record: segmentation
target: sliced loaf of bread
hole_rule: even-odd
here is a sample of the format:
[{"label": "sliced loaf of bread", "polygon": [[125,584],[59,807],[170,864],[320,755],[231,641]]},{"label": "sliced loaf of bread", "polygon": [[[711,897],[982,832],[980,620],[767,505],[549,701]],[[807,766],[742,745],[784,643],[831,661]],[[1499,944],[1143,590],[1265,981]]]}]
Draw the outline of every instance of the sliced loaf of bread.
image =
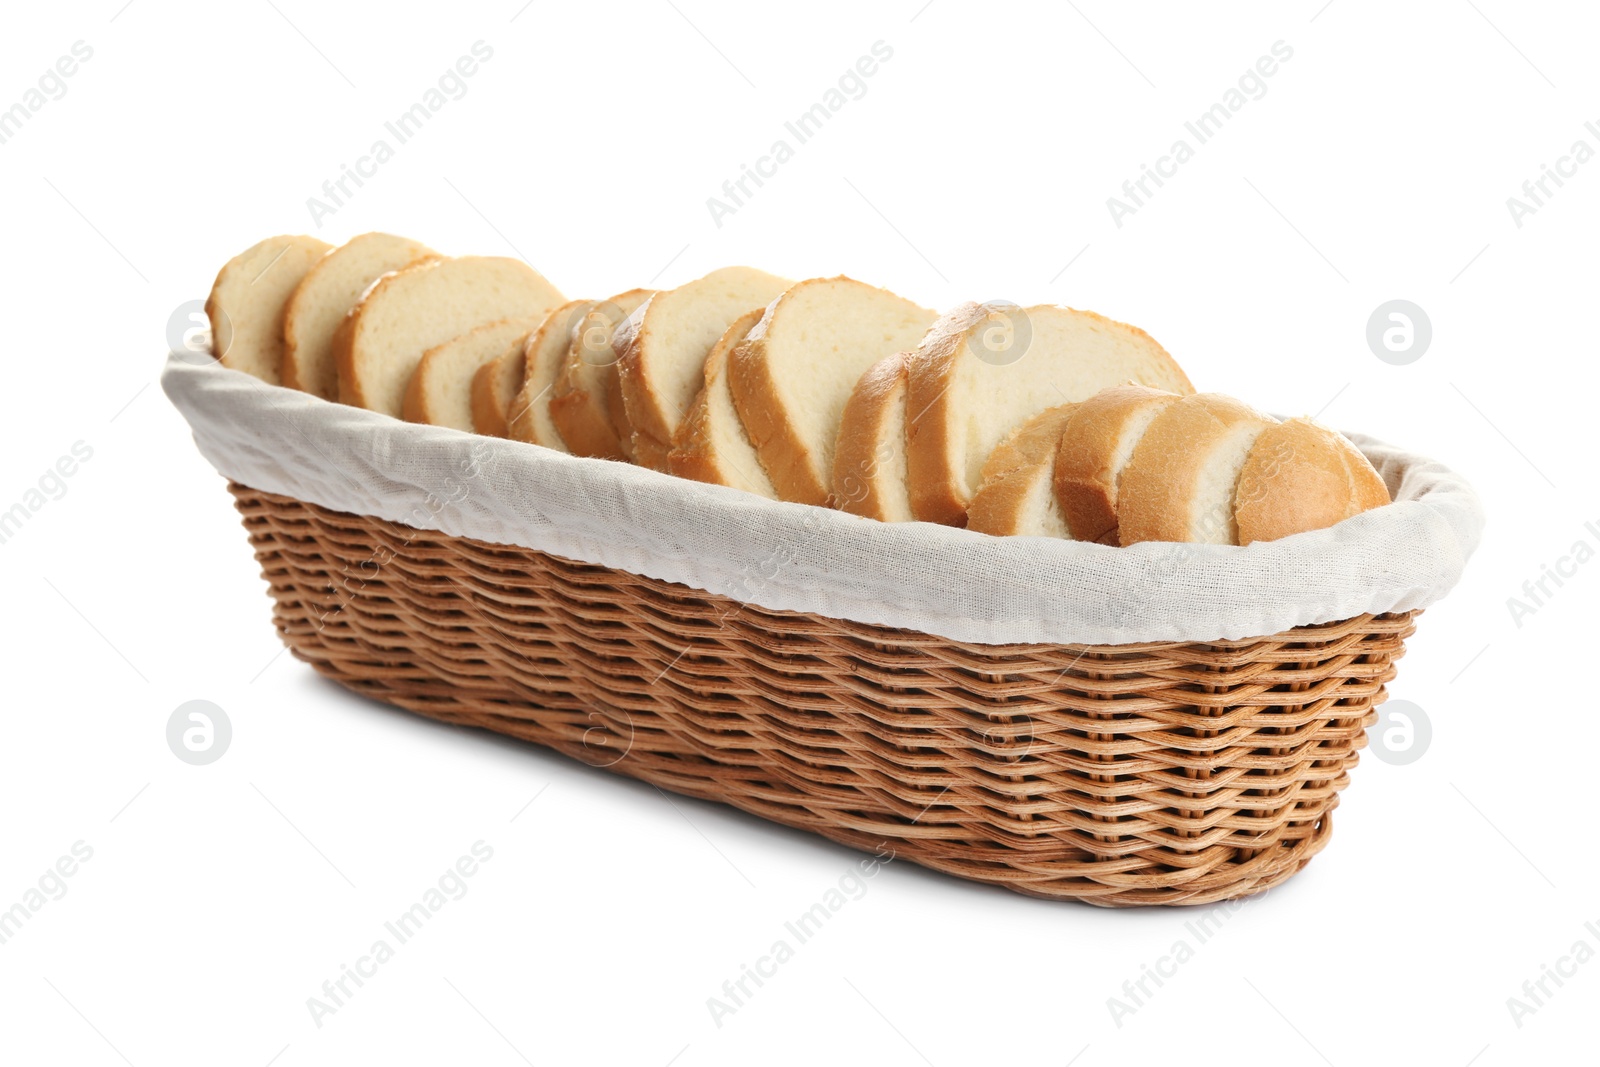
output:
[{"label": "sliced loaf of bread", "polygon": [[982,465],[1003,437],[1038,412],[1061,403],[1082,401],[1108,386],[1130,381],[1183,394],[1193,388],[1175,361],[1145,332],[1093,313],[1049,305],[1025,308],[996,303],[967,303],[943,316],[918,347],[909,382],[908,469],[915,515],[921,520],[957,525],[964,523],[967,506],[981,481]]},{"label": "sliced loaf of bread", "polygon": [[1151,422],[1172,403],[1180,399],[1178,394],[1126,383],[1104,389],[1079,404],[1063,430],[1055,466],[1054,491],[1068,526],[1076,540],[1118,544],[1117,498],[1122,472]]},{"label": "sliced loaf of bread", "polygon": [[537,324],[538,318],[518,317],[485,324],[426,351],[414,371],[403,399],[402,416],[408,421],[448,427],[469,432],[474,430],[471,392],[475,375],[481,367],[505,351],[512,342],[527,335]]},{"label": "sliced loaf of bread", "polygon": [[282,370],[283,384],[331,400],[338,399],[338,378],[333,352],[333,337],[346,315],[377,278],[437,254],[419,242],[383,233],[369,233],[355,237],[323,256],[298,284],[285,306],[283,317],[284,346]]},{"label": "sliced loaf of bread", "polygon": [[841,276],[800,281],[772,303],[744,342],[734,348],[729,365],[730,383],[738,412],[781,499],[819,505],[827,503],[833,478],[834,452],[846,403],[861,375],[884,356],[913,347],[936,317],[934,313],[890,292]]},{"label": "sliced loaf of bread", "polygon": [[683,478],[740,488],[774,500],[777,494],[739,418],[728,382],[727,363],[732,349],[742,342],[764,313],[764,308],[754,308],[731,323],[711,349],[703,364],[703,385],[675,433],[674,446],[668,454],[668,471]]},{"label": "sliced loaf of bread", "polygon": [[1239,473],[1234,504],[1238,545],[1274,540],[1297,533],[1325,528],[1369,509],[1391,503],[1388,488],[1366,457],[1341,435],[1309,419],[1295,418],[1268,427],[1258,435]]},{"label": "sliced loaf of bread", "polygon": [[562,303],[564,298],[546,279],[522,261],[504,257],[466,257],[426,260],[380,278],[352,310],[336,332],[333,344],[341,402],[400,417],[406,388],[425,351],[481,326],[507,318],[537,316]]},{"label": "sliced loaf of bread", "polygon": [[611,343],[616,352],[619,383],[636,461],[663,471],[668,468],[667,456],[679,428],[704,383],[704,368],[709,352],[733,322],[752,308],[763,308],[794,283],[749,267],[723,268],[674,289],[657,292],[634,310],[615,332]]},{"label": "sliced loaf of bread", "polygon": [[1049,408],[1029,418],[996,447],[982,469],[980,485],[968,508],[968,529],[996,535],[1038,536],[1071,539],[1072,535],[1053,489],[1054,470],[1064,430],[1078,405],[1069,403]]},{"label": "sliced loaf of bread", "polygon": [[596,304],[571,329],[569,348],[553,388],[550,404],[550,416],[570,452],[582,456],[625,460],[631,458],[631,439],[621,399],[616,353],[611,343],[614,332],[654,291],[642,288],[630,290]]},{"label": "sliced loaf of bread", "polygon": [[537,444],[564,452],[569,451],[551,418],[550,407],[555,384],[566,360],[574,328],[597,303],[591,300],[576,300],[551,310],[528,338],[524,348],[524,376],[520,388],[508,408],[508,436],[514,439]]},{"label": "sliced loaf of bread", "polygon": [[887,522],[914,521],[907,479],[905,446],[910,352],[896,352],[881,359],[862,374],[845,405],[834,452],[830,504],[837,509]]},{"label": "sliced loaf of bread", "polygon": [[1187,395],[1170,404],[1151,421],[1123,471],[1118,491],[1118,533],[1123,546],[1149,541],[1191,542],[1227,545],[1239,544],[1234,502],[1242,470],[1259,436],[1277,421],[1230,397],[1213,393]]},{"label": "sliced loaf of bread", "polygon": [[263,240],[230,260],[218,273],[205,307],[212,334],[213,350],[222,366],[243,371],[274,385],[281,384],[284,347],[283,323],[285,306],[296,287],[333,246],[309,236],[279,236]]}]

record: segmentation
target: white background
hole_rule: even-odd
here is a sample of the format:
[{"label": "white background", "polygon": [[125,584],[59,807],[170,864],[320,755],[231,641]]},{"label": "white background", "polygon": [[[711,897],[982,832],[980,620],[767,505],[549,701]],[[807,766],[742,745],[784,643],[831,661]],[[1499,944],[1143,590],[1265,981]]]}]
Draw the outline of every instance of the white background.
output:
[{"label": "white background", "polygon": [[[1596,562],[1516,625],[1506,601],[1581,540],[1600,548],[1592,448],[1600,161],[1586,166],[1519,228],[1505,202],[1600,119],[1594,16],[1578,7],[1475,3],[1111,4],[732,4],[709,0],[348,5],[101,0],[13,11],[0,42],[0,107],[10,106],[80,39],[94,54],[0,151],[8,346],[0,511],[19,501],[78,440],[94,454],[0,551],[8,673],[0,763],[0,909],[11,906],[80,839],[94,854],[0,951],[0,1060],[86,1064],[543,1063],[1038,1063],[1500,1064],[1592,1061],[1600,962],[1585,965],[1518,1027],[1506,1002],[1597,925],[1593,779]],[[169,313],[204,294],[223,260],[274,232],[314,232],[333,242],[375,228],[414,236],[445,252],[524,255],[571,296],[683,282],[719,265],[745,262],[794,277],[845,272],[939,307],[973,297],[1086,306],[1145,327],[1181,360],[1198,386],[1371,433],[1445,460],[1475,481],[1491,516],[1483,546],[1454,595],[1424,615],[1392,692],[1432,718],[1432,747],[1409,767],[1364,758],[1339,810],[1331,846],[1292,882],[1239,910],[1151,1000],[1116,1025],[1106,1003],[1186,932],[1193,910],[1113,911],[1035,901],[893,863],[720,1028],[705,1006],[859,859],[848,850],[481,733],[449,729],[348,695],[279,650],[262,584],[224,489],[155,385]],[[480,838],[495,852],[455,900],[319,1028],[306,1004]],[[1281,39],[1294,57],[1147,205],[1116,227],[1105,203]],[[705,204],[880,39],[894,54],[814,140],[719,228]],[[306,203],[480,39],[494,58],[345,205],[315,228]],[[1363,337],[1371,310],[1394,297],[1416,301],[1432,317],[1432,347],[1408,367],[1379,362]],[[168,715],[195,697],[225,708],[235,737],[219,763],[186,766],[165,745]]]}]

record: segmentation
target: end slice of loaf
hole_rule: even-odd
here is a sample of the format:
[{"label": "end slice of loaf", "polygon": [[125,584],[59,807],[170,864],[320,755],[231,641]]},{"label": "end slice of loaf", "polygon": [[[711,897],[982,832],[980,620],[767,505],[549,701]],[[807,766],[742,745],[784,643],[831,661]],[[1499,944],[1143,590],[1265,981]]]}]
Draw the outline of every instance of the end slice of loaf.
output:
[{"label": "end slice of loaf", "polygon": [[623,435],[629,436],[621,403],[615,351],[611,343],[614,332],[654,291],[640,288],[628,291],[594,305],[572,329],[567,354],[554,386],[549,411],[557,430],[571,452],[581,456],[628,460],[631,442],[624,442]]},{"label": "end slice of loaf", "polygon": [[675,289],[657,292],[637,308],[616,331],[611,342],[616,352],[620,391],[633,440],[635,461],[666,471],[667,454],[682,421],[703,386],[706,356],[732,323],[753,307],[765,307],[794,283],[749,267],[722,268]]},{"label": "end slice of loaf", "polygon": [[944,315],[919,346],[911,374],[908,466],[915,513],[922,520],[960,526],[979,483],[983,463],[1007,433],[1047,407],[1084,400],[1105,387],[1128,381],[1186,394],[1193,388],[1175,361],[1145,332],[1090,312],[1048,305],[1019,309],[1009,305],[967,303]]},{"label": "end slice of loaf", "polygon": [[781,499],[820,505],[828,502],[833,474],[834,453],[845,406],[860,376],[884,356],[913,347],[936,317],[934,313],[890,292],[842,276],[798,282],[773,302],[745,341],[730,356],[730,383],[739,414]]},{"label": "end slice of loaf", "polygon": [[524,380],[526,344],[533,331],[529,330],[516,337],[502,352],[482,365],[474,376],[471,388],[472,423],[476,433],[504,438],[509,436],[509,408]]},{"label": "end slice of loaf", "polygon": [[1235,500],[1238,545],[1274,540],[1297,533],[1325,528],[1362,512],[1391,502],[1388,489],[1366,457],[1341,435],[1309,419],[1296,418],[1268,427],[1258,436],[1240,472]]},{"label": "end slice of loaf", "polygon": [[1046,409],[1032,417],[999,444],[983,467],[981,484],[968,509],[968,529],[998,535],[1040,536],[1073,539],[1053,489],[1053,474],[1063,432],[1078,405],[1069,403]]},{"label": "end slice of loaf", "polygon": [[858,381],[845,405],[834,453],[830,505],[838,509],[887,522],[913,521],[906,465],[907,398],[910,352],[899,352],[887,356],[871,366]]},{"label": "end slice of loaf", "polygon": [[735,406],[728,380],[727,365],[731,350],[742,342],[764,313],[765,308],[754,308],[733,321],[707,354],[703,367],[703,385],[680,425],[667,458],[669,472],[684,478],[743,489],[774,500],[777,494],[746,432]]},{"label": "end slice of loaf", "polygon": [[333,342],[341,402],[400,417],[405,391],[425,351],[481,326],[508,318],[537,316],[564,301],[558,290],[524,262],[506,257],[466,257],[421,262],[380,278],[342,322]]},{"label": "end slice of loaf", "polygon": [[205,308],[211,327],[214,351],[223,366],[244,371],[273,385],[280,384],[284,347],[283,323],[285,307],[295,288],[332,246],[310,236],[279,236],[265,239],[231,259],[217,274]]},{"label": "end slice of loaf", "polygon": [[408,421],[449,427],[468,432],[474,431],[472,412],[472,384],[479,369],[505,351],[507,346],[530,331],[538,323],[536,318],[523,317],[505,319],[477,327],[467,333],[428,350],[419,362],[405,393],[402,408],[403,417]]},{"label": "end slice of loaf", "polygon": [[1102,390],[1080,404],[1064,427],[1055,466],[1054,491],[1069,529],[1077,540],[1118,544],[1117,494],[1122,473],[1149,425],[1167,406],[1179,399],[1178,394],[1127,383]]},{"label": "end slice of loaf", "polygon": [[283,318],[284,344],[282,371],[283,384],[331,400],[338,399],[338,378],[333,352],[333,337],[345,317],[377,278],[425,259],[437,258],[436,253],[421,243],[385,233],[369,233],[355,237],[324,255],[296,286],[285,307]]},{"label": "end slice of loaf", "polygon": [[1219,393],[1188,395],[1171,404],[1152,421],[1124,469],[1118,493],[1118,526],[1120,543],[1125,546],[1147,541],[1191,542],[1232,545],[1239,543],[1234,504],[1241,471],[1259,436],[1276,421],[1237,400]]},{"label": "end slice of loaf", "polygon": [[597,303],[591,300],[577,300],[561,305],[548,313],[524,345],[524,376],[518,392],[508,407],[508,435],[513,439],[537,444],[564,452],[569,451],[551,417],[550,407],[555,384],[566,360],[574,328]]}]

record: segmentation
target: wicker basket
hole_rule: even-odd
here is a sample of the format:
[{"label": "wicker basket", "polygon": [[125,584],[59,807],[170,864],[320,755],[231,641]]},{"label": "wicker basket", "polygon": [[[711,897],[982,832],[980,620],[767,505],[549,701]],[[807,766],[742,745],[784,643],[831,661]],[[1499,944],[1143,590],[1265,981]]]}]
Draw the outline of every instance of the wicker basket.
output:
[{"label": "wicker basket", "polygon": [[275,625],[294,655],[359,693],[438,719],[500,731],[685,795],[721,801],[776,822],[1025,894],[1112,906],[1204,903],[1259,892],[1290,878],[1327,843],[1332,815],[1417,612],[1362,616],[1249,640],[1088,646],[967,644],[929,634],[765,609],[632,573],[329,509],[234,483],[230,485],[275,601]]}]

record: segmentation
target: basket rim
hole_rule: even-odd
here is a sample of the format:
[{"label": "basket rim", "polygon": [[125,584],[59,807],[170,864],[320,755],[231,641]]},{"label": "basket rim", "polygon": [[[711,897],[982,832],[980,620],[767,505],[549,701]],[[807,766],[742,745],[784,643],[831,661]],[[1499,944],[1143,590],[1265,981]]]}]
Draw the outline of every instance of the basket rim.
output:
[{"label": "basket rim", "polygon": [[500,545],[518,546],[676,583],[761,607],[918,631],[975,644],[1102,644],[1243,639],[1363,615],[1411,611],[1433,604],[1456,583],[1482,532],[1483,508],[1465,480],[1441,464],[1360,434],[1347,434],[1383,474],[1397,503],[1321,530],[1247,547],[1151,543],[1122,548],[1045,538],[992,536],[925,523],[885,524],[828,508],[776,501],[627,464],[569,455],[539,446],[404,422],[266,382],[186,353],[170,353],[162,377],[163,388],[190,425],[198,449],[222,476],[245,485],[331,508]]}]

